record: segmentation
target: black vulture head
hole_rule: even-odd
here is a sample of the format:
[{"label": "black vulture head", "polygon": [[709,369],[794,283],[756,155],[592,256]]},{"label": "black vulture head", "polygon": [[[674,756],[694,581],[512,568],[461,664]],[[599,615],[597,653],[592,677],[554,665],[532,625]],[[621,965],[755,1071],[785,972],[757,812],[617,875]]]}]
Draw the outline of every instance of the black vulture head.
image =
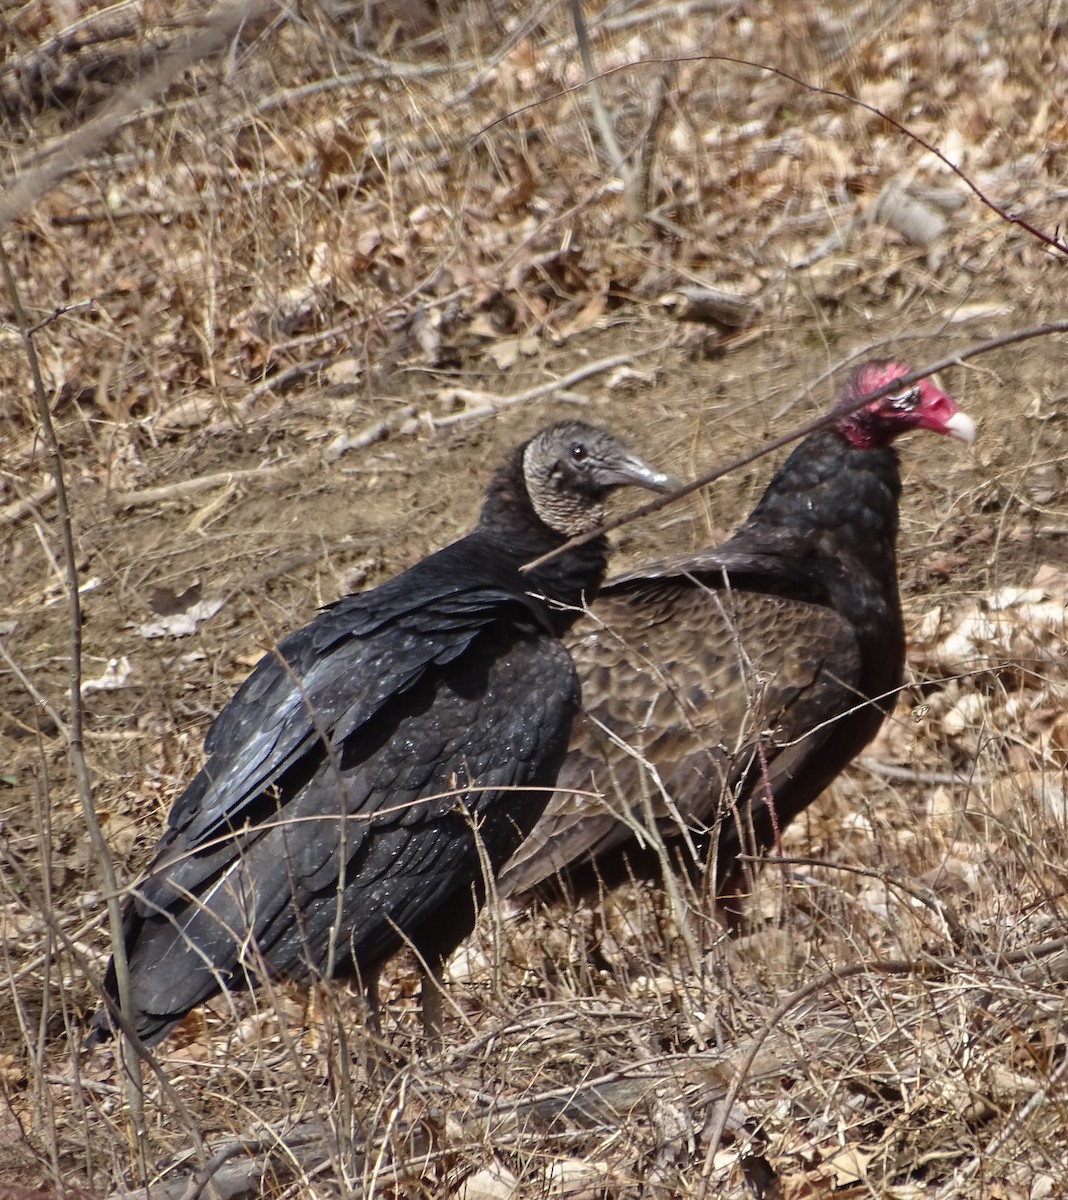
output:
[{"label": "black vulture head", "polygon": [[577,421],[564,421],[545,428],[529,440],[522,452],[523,479],[530,501],[538,517],[554,531],[568,538],[596,528],[604,519],[603,500],[610,491],[623,486],[638,486],[657,491],[669,491],[672,481],[669,476],[652,468],[636,456],[615,436],[599,426]]}]

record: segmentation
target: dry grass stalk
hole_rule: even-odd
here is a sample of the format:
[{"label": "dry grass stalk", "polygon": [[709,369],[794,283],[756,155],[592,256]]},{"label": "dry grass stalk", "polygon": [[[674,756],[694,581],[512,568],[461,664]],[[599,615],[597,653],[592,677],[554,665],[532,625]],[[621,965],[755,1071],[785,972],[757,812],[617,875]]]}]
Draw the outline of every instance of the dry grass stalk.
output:
[{"label": "dry grass stalk", "polygon": [[[86,697],[85,748],[103,830],[127,880],[144,861],[173,797],[198,765],[203,729],[271,639],[305,621],[354,571],[374,582],[444,541],[469,518],[486,460],[565,404],[557,390],[589,378],[587,408],[690,476],[741,453],[823,407],[828,376],[859,355],[945,356],[1051,315],[1064,267],[1033,239],[966,197],[928,247],[866,218],[885,186],[902,176],[923,200],[960,181],[874,115],[776,76],[703,58],[709,49],[787,69],[896,113],[967,172],[996,203],[1051,231],[1060,218],[1067,91],[1048,14],[975,0],[947,21],[940,7],[832,4],[794,13],[691,4],[588,11],[591,48],[621,146],[633,147],[649,216],[634,239],[623,198],[592,151],[583,108],[561,90],[585,85],[566,9],[513,12],[480,2],[438,22],[420,6],[314,5],[217,37],[228,10],[199,6],[180,29],[158,4],[27,6],[0,30],[2,68],[47,52],[76,80],[97,69],[77,39],[96,30],[137,74],[145,45],[175,47],[156,75],[121,93],[94,81],[78,99],[0,87],[15,176],[3,198],[6,242],[31,326],[60,311],[36,336],[45,390],[64,454],[83,593],[86,674],[128,656],[127,686]],[[950,367],[945,383],[987,427],[972,464],[907,452],[903,569],[914,678],[872,755],[787,834],[783,870],[762,872],[747,935],[727,940],[700,897],[629,887],[588,907],[493,914],[453,968],[449,1050],[438,1060],[415,1056],[414,972],[399,961],[383,994],[389,1079],[371,1084],[361,1070],[371,1049],[351,994],[331,989],[312,1011],[282,987],[201,1013],[164,1045],[146,1082],[146,1127],[160,1195],[191,1195],[208,1174],[238,1195],[471,1194],[696,1196],[704,1184],[738,1198],[762,1161],[788,1196],[822,1191],[1037,1197],[1065,1175],[1062,1043],[1067,815],[1063,593],[1038,567],[1062,559],[1068,491],[1064,333]],[[6,540],[0,697],[0,978],[0,1180],[129,1193],[131,1127],[113,1054],[76,1051],[106,949],[102,877],[90,853],[60,730],[68,719],[69,630],[56,597],[53,485],[42,473],[28,368],[8,312],[0,358],[0,515]],[[631,561],[711,540],[751,505],[766,463],[621,534]],[[698,280],[760,304],[751,339],[714,342],[658,313],[656,299]],[[141,639],[157,588],[182,595],[198,579],[228,603],[187,638]],[[152,502],[115,512],[110,496],[148,493]],[[182,30],[213,39],[206,60]],[[661,92],[659,61],[679,58]],[[240,476],[233,492],[200,485]]]}]

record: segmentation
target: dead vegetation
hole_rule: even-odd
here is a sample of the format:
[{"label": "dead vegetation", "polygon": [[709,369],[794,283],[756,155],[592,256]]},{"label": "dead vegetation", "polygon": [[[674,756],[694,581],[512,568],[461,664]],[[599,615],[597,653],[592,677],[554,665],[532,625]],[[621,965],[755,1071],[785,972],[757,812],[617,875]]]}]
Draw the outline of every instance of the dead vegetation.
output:
[{"label": "dead vegetation", "polygon": [[[631,172],[630,194],[606,163],[566,7],[338,3],[258,10],[220,50],[198,58],[22,209],[3,237],[32,324],[68,476],[84,610],[86,747],[100,819],[124,880],[143,863],[175,794],[196,768],[204,727],[268,643],[343,591],[383,578],[454,535],[468,522],[488,461],[538,422],[579,406],[682,474],[692,474],[814,414],[831,393],[830,371],[876,352],[924,363],[1006,329],[1064,315],[1064,258],[985,206],[941,163],[872,112],[727,57],[768,65],[881,108],[939,149],[997,206],[1054,236],[1068,193],[1068,69],[1064,3],[608,5],[584,9],[604,105]],[[488,912],[448,991],[449,1048],[439,1061],[415,1058],[414,972],[398,961],[385,994],[389,1080],[365,1077],[366,1039],[352,995],[265,994],[197,1015],[164,1045],[145,1086],[145,1159],[140,1159],[113,1052],[76,1053],[107,950],[99,869],[89,848],[64,745],[69,636],[52,480],[39,440],[25,355],[5,296],[0,334],[0,510],[6,585],[0,608],[0,951],[0,1184],[97,1195],[218,1196],[741,1196],[1046,1197],[1065,1191],[1065,945],[1068,442],[1064,337],[1000,351],[945,374],[943,384],[981,424],[976,455],[908,443],[902,557],[913,674],[894,719],[863,761],[788,833],[782,865],[764,869],[748,934],[726,939],[699,895],[680,906],[637,886],[580,911]],[[112,101],[220,19],[208,5],[70,3],[23,5],[0,27],[0,96],[8,199]],[[771,468],[762,462],[619,538],[630,559],[707,542],[748,509]],[[692,303],[710,303],[713,323],[674,323]]]}]

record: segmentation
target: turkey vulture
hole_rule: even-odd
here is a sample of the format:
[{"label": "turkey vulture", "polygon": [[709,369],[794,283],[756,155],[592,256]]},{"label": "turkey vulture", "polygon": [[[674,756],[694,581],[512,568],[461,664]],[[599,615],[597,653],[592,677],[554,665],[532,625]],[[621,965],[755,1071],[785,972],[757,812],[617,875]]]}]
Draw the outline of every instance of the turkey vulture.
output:
[{"label": "turkey vulture", "polygon": [[633,877],[657,877],[665,855],[696,879],[707,865],[716,872],[710,886],[725,906],[742,881],[738,855],[771,848],[781,830],[811,803],[875,735],[902,685],[905,652],[896,563],[900,478],[895,439],[911,429],[923,428],[972,442],[975,424],[929,380],[910,384],[850,413],[864,396],[910,372],[901,364],[876,360],[856,368],[839,396],[840,419],[806,438],[794,449],[744,523],[720,546],[636,569],[611,580],[566,638],[582,680],[583,701],[553,799],[534,830],[499,876],[498,893],[513,896],[559,885],[580,894]]},{"label": "turkey vulture", "polygon": [[[264,656],[211,726],[205,739],[206,763],[174,804],[156,854],[125,908],[125,938],[137,1035],[147,1044],[157,1042],[192,1008],[222,990],[253,988],[261,978],[358,977],[372,992],[380,965],[407,944],[433,973],[470,930],[485,893],[484,871],[496,872],[536,823],[563,759],[580,692],[576,672],[560,636],[603,580],[609,546],[601,536],[524,575],[519,567],[602,523],[604,496],[624,484],[664,490],[668,481],[600,427],[570,420],[548,427],[517,448],[491,479],[475,530],[378,587],[340,600]],[[434,985],[424,988],[424,1026],[437,1039],[441,1000]],[[110,1023],[103,1009],[95,1016],[91,1042],[104,1036]],[[113,962],[104,981],[108,997],[118,998]]]}]

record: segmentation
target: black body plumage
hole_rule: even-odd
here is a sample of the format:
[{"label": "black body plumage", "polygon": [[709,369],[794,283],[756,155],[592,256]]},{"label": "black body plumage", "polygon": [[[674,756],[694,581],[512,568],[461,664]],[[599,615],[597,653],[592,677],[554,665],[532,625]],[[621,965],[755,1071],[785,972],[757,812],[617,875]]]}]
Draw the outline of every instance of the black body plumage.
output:
[{"label": "black body plumage", "polygon": [[[661,489],[666,481],[598,427],[565,421],[521,445],[490,483],[476,529],[375,589],[340,600],[265,656],[219,715],[206,736],[204,766],[175,803],[153,860],[127,906],[125,932],[137,1032],[148,1044],[159,1039],[190,1009],[220,990],[252,987],[264,974],[293,979],[353,975],[370,982],[385,959],[409,943],[434,969],[470,930],[485,892],[484,865],[497,870],[535,824],[563,758],[579,692],[574,668],[559,636],[603,580],[608,544],[600,537],[525,575],[518,568],[600,522],[603,495],[626,482]],[[104,983],[109,996],[117,994],[113,967]]]}]

